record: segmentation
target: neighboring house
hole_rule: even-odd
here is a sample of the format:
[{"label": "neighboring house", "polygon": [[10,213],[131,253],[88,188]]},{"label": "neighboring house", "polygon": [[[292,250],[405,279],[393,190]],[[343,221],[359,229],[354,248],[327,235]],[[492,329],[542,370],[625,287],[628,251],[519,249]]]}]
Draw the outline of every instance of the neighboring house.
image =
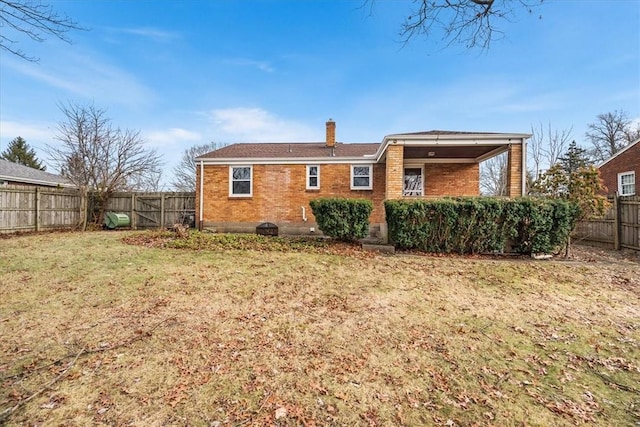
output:
[{"label": "neighboring house", "polygon": [[246,143],[229,145],[196,158],[197,168],[196,212],[200,228],[211,228],[221,232],[241,231],[254,233],[256,225],[270,221],[278,226],[281,233],[292,234],[309,234],[318,233],[317,225],[309,205],[310,200],[321,197],[365,198],[372,200],[374,207],[370,220],[372,234],[385,238],[387,233],[383,201],[389,199],[415,199],[448,196],[479,196],[479,162],[503,153],[508,153],[508,197],[520,196],[525,193],[525,160],[527,134],[484,133],[435,131],[388,135],[379,143],[339,143],[335,137],[335,122],[329,120],[326,124],[326,141],[317,143]]},{"label": "neighboring house", "polygon": [[621,196],[627,196],[638,195],[637,191],[640,178],[640,139],[638,139],[598,166],[604,184],[607,188],[607,193],[612,195],[616,193]]},{"label": "neighboring house", "polygon": [[15,163],[0,158],[0,185],[22,185],[35,186],[58,187],[76,187],[71,182],[64,177]]}]

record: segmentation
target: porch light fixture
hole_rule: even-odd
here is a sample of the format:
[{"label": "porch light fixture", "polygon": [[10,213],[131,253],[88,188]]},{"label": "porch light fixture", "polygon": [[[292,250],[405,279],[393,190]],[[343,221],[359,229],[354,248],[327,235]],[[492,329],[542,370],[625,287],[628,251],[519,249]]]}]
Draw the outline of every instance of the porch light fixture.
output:
[{"label": "porch light fixture", "polygon": [[434,157],[436,153],[432,151],[428,152],[428,157]]}]

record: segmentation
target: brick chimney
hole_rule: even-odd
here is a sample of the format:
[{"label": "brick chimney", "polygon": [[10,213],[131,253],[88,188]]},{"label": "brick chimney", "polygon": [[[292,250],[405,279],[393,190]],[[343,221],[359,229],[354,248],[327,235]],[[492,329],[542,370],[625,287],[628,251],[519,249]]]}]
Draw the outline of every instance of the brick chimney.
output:
[{"label": "brick chimney", "polygon": [[329,119],[326,123],[326,146],[331,148],[335,147],[336,142],[335,131],[336,127],[336,123],[331,119]]}]

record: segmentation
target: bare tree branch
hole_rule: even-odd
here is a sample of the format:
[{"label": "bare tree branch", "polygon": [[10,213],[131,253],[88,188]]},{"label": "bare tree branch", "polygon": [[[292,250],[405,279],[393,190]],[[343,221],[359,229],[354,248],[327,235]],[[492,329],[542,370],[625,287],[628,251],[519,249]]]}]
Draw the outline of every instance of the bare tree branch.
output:
[{"label": "bare tree branch", "polygon": [[573,127],[566,129],[554,129],[549,121],[546,131],[542,123],[535,127],[532,125],[531,130],[532,136],[529,141],[528,146],[528,157],[532,164],[532,168],[529,172],[532,180],[537,181],[544,171],[557,163],[559,158],[565,151],[572,138]]},{"label": "bare tree branch", "polygon": [[[400,36],[405,44],[415,37],[424,36],[429,38],[441,31],[443,40],[448,48],[453,44],[461,44],[470,49],[478,47],[484,50],[489,48],[492,41],[505,36],[496,23],[502,21],[510,21],[515,18],[517,10],[525,9],[529,14],[533,14],[535,8],[541,5],[544,0],[413,0],[414,8],[401,26]],[[376,0],[365,0],[365,3],[374,3]]]},{"label": "bare tree branch", "polygon": [[508,158],[506,152],[495,157],[493,157],[480,164],[480,187],[482,195],[493,196],[507,196],[507,164]]},{"label": "bare tree branch", "polygon": [[223,147],[227,144],[220,144],[215,142],[211,142],[207,144],[193,146],[183,152],[180,162],[174,167],[173,172],[174,177],[170,184],[176,191],[195,191],[196,185],[196,166],[195,157],[199,156]]},{"label": "bare tree branch", "polygon": [[601,162],[606,160],[640,137],[640,126],[634,129],[632,121],[626,112],[621,110],[617,110],[603,114],[597,115],[597,121],[588,125],[588,131],[584,134],[592,146],[590,152],[592,159],[596,162]]},{"label": "bare tree branch", "polygon": [[81,26],[66,15],[60,15],[49,5],[39,0],[0,0],[0,27],[3,31],[0,35],[0,49],[8,52],[28,61],[37,61],[37,58],[31,57],[15,46],[19,43],[15,38],[11,38],[5,33],[10,30],[17,35],[22,34],[37,42],[43,42],[47,36],[52,36],[66,42],[71,43],[67,33],[72,30],[85,30]]}]

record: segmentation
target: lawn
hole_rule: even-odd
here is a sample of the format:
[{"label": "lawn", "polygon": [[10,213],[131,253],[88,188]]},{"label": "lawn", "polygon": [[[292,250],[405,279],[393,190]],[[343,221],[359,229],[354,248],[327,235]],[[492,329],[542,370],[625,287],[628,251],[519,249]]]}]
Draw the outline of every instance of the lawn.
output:
[{"label": "lawn", "polygon": [[640,265],[637,260],[584,255],[578,260],[536,260],[402,254],[391,256],[366,253],[349,246],[251,238],[196,235],[184,240],[173,240],[157,234],[122,232],[33,234],[0,240],[0,424],[14,425],[177,425],[202,426],[293,425],[426,425],[459,426],[638,425],[640,421]]}]

